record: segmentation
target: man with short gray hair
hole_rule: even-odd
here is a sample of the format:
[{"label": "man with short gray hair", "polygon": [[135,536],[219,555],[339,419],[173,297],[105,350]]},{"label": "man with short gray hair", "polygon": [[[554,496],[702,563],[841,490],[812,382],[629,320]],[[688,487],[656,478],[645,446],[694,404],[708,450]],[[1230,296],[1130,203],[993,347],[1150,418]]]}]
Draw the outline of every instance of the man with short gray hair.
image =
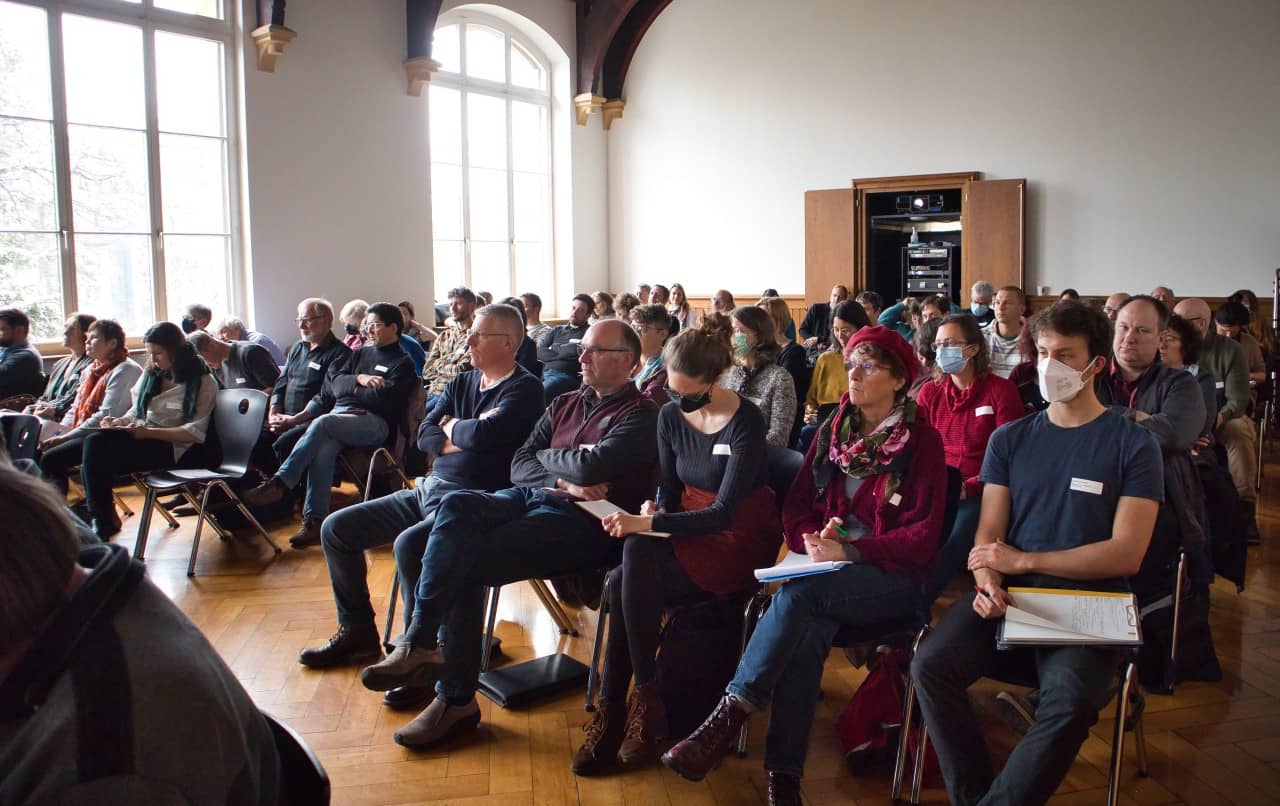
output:
[{"label": "man with short gray hair", "polygon": [[280,374],[279,368],[265,348],[248,341],[237,341],[229,342],[216,338],[205,331],[200,330],[188,335],[187,340],[213,371],[222,389],[254,388],[270,393]]},{"label": "man with short gray hair", "polygon": [[241,319],[230,315],[221,321],[216,329],[217,336],[224,341],[230,342],[239,341],[248,341],[265,348],[278,367],[285,363],[285,356],[280,347],[271,339],[263,333],[249,330]]},{"label": "man with short gray hair", "polygon": [[997,291],[992,284],[984,280],[977,280],[971,288],[969,312],[975,317],[980,325],[984,326],[989,323],[996,317],[992,307],[992,301]]}]

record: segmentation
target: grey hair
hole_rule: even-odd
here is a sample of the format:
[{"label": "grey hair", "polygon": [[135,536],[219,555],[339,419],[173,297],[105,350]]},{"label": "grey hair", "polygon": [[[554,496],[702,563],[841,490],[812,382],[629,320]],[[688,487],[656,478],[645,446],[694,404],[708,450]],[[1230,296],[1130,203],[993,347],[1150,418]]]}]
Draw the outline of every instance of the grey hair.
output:
[{"label": "grey hair", "polygon": [[220,332],[221,330],[230,328],[246,334],[248,333],[248,329],[243,320],[238,317],[232,316],[227,316],[222,319],[213,330]]},{"label": "grey hair", "polygon": [[369,307],[369,303],[362,299],[353,299],[346,303],[341,309],[340,318],[344,321],[353,317],[363,320]]},{"label": "grey hair", "polygon": [[218,340],[205,330],[196,330],[186,336],[189,344],[194,348],[197,353],[203,353],[213,341]]},{"label": "grey hair", "polygon": [[990,282],[983,280],[979,280],[972,285],[971,292],[971,296],[986,297],[994,296],[996,290]]},{"label": "grey hair", "polygon": [[519,312],[511,305],[499,303],[484,306],[475,313],[476,318],[482,316],[499,323],[501,328],[514,340],[514,346],[518,349],[525,336],[525,328],[524,321]]},{"label": "grey hair", "polygon": [[301,301],[300,304],[316,311],[321,315],[328,316],[331,320],[334,315],[334,310],[332,305],[328,300],[318,297],[310,297]]}]

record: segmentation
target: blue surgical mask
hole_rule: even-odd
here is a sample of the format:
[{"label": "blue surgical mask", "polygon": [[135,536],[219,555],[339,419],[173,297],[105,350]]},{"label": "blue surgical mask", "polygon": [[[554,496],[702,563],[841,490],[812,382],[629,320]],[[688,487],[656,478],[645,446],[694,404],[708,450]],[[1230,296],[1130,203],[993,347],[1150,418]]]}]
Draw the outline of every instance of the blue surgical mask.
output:
[{"label": "blue surgical mask", "polygon": [[744,334],[738,333],[733,336],[733,349],[735,357],[742,359],[748,355],[750,348],[748,344],[747,338]]},{"label": "blue surgical mask", "polygon": [[977,317],[981,317],[984,316],[990,312],[990,307],[982,304],[975,303],[970,305],[970,310],[973,315]]},{"label": "blue surgical mask", "polygon": [[947,346],[938,349],[936,359],[937,365],[941,371],[947,374],[953,374],[963,371],[968,361],[963,355],[965,347],[961,346]]}]

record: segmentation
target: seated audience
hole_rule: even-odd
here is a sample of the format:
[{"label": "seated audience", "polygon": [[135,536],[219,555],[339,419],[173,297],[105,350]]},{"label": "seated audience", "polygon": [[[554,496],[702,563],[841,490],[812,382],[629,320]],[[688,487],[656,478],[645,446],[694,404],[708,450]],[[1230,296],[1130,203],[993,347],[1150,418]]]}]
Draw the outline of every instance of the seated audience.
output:
[{"label": "seated audience", "polygon": [[263,333],[248,330],[241,319],[234,317],[227,317],[220,322],[215,335],[224,342],[232,342],[247,341],[265,348],[278,368],[283,365],[285,360],[284,353],[276,343]]},{"label": "seated audience", "polygon": [[353,351],[361,349],[365,343],[362,327],[368,307],[368,303],[361,299],[354,299],[345,304],[341,309],[340,318],[342,320],[345,334],[343,342],[349,349]]},{"label": "seated audience", "polygon": [[429,350],[437,335],[433,329],[416,321],[416,312],[412,302],[405,300],[400,302],[398,306],[406,323],[404,335],[418,343],[425,353]]},{"label": "seated audience", "polygon": [[849,297],[849,292],[846,286],[838,284],[832,287],[828,302],[814,303],[808,310],[798,329],[798,334],[803,346],[814,362],[820,354],[831,346],[831,320],[834,307]]},{"label": "seated audience", "polygon": [[5,525],[5,539],[0,542],[0,702],[4,702],[4,729],[0,733],[0,759],[4,759],[0,797],[5,803],[58,804],[91,803],[200,803],[275,804],[281,801],[282,768],[269,724],[219,654],[121,546],[81,545],[74,522],[52,488],[0,461],[0,519]]},{"label": "seated audience", "polygon": [[277,502],[306,479],[302,524],[289,543],[299,549],[319,542],[321,522],[329,512],[332,480],[338,454],[346,448],[374,448],[389,442],[403,422],[415,377],[411,362],[400,343],[401,316],[398,307],[389,303],[377,303],[368,307],[364,324],[370,340],[327,378],[320,396],[309,401],[305,410],[312,418],[291,452],[272,477],[243,495],[244,501],[253,506],[266,506]]},{"label": "seated audience", "polygon": [[908,397],[915,400],[924,386],[932,380],[936,367],[936,351],[934,345],[941,318],[934,318],[922,323],[915,333],[912,344],[918,363],[918,372],[915,380],[908,390]]},{"label": "seated audience", "polygon": [[537,345],[543,335],[552,328],[541,320],[541,315],[543,304],[539,295],[528,291],[520,296],[527,321],[526,330],[527,336]]},{"label": "seated audience", "polygon": [[[776,334],[776,326],[771,316],[762,309],[751,306],[743,306],[736,309],[728,320],[733,332],[732,339],[734,366],[719,379],[722,386],[748,399],[760,409],[768,425],[766,440],[769,445],[785,448],[792,444],[791,436],[794,428],[797,402],[795,385],[789,373],[776,363],[780,350]],[[718,319],[716,327],[724,327],[723,317],[712,314]]]},{"label": "seated audience", "polygon": [[969,311],[977,321],[980,326],[984,326],[993,321],[994,317],[992,306],[993,300],[996,290],[992,284],[984,280],[979,280],[972,285],[971,290]]},{"label": "seated audience", "polygon": [[735,307],[737,307],[732,294],[726,289],[717,290],[711,300],[713,312],[729,315]]},{"label": "seated audience", "polygon": [[636,296],[628,292],[624,292],[617,297],[615,302],[616,317],[624,321],[630,321],[630,312],[641,304]]},{"label": "seated audience", "polygon": [[321,394],[325,384],[344,366],[352,353],[351,349],[335,337],[332,331],[334,320],[332,305],[322,298],[308,298],[299,303],[295,321],[301,338],[291,347],[284,369],[271,394],[265,442],[271,449],[254,451],[254,464],[264,473],[274,473],[304,434],[309,421],[328,411],[327,404]]},{"label": "seated audience", "polygon": [[870,327],[870,321],[862,304],[846,299],[836,305],[833,313],[832,344],[818,359],[813,369],[813,374],[805,397],[804,418],[806,425],[802,428],[796,448],[806,451],[818,428],[835,409],[848,387],[847,373],[844,368],[843,350],[848,339],[865,327]]},{"label": "seated audience", "polygon": [[[665,285],[658,284],[653,286],[649,302],[662,305],[667,306],[670,301],[670,291]],[[677,322],[676,327],[679,327]]]},{"label": "seated audience", "polygon": [[999,377],[1009,378],[1015,368],[1027,360],[1022,354],[1018,344],[1022,331],[1022,316],[1026,303],[1025,293],[1018,286],[1004,286],[995,294],[993,302],[993,319],[982,328],[986,341],[992,371]]},{"label": "seated audience", "polygon": [[1104,302],[1103,311],[1110,322],[1115,322],[1120,308],[1131,296],[1125,292],[1116,292],[1108,296]]},{"label": "seated audience", "polygon": [[638,300],[638,304],[643,305],[650,304],[651,301],[650,296],[652,288],[649,284],[642,283],[637,286],[635,294]]},{"label": "seated audience", "polygon": [[1263,351],[1259,343],[1249,331],[1251,316],[1250,311],[1243,303],[1227,301],[1215,311],[1214,318],[1216,333],[1220,336],[1234,341],[1240,345],[1245,357],[1249,380],[1255,384],[1264,383],[1267,375]]},{"label": "seated audience", "polygon": [[675,321],[679,330],[696,326],[698,319],[697,313],[689,304],[683,286],[679,283],[673,283],[670,288],[670,301],[668,307],[668,312]]},{"label": "seated audience", "polygon": [[950,314],[952,306],[949,299],[941,295],[932,295],[920,298],[920,320],[922,324],[935,319],[940,319]]},{"label": "seated audience", "polygon": [[919,300],[914,297],[907,297],[883,310],[875,321],[880,325],[894,330],[900,334],[909,344],[913,342],[917,330],[920,324],[919,311]]},{"label": "seated audience", "polygon": [[1075,288],[1067,288],[1060,294],[1059,301],[1080,301],[1080,294]]},{"label": "seated audience", "polygon": [[1239,289],[1230,296],[1230,301],[1242,303],[1250,312],[1251,316],[1248,331],[1259,343],[1265,355],[1269,357],[1275,349],[1275,333],[1271,322],[1262,313],[1257,296],[1249,289]]},{"label": "seated audience", "polygon": [[[955,602],[920,648],[911,665],[924,719],[935,747],[951,803],[1045,803],[1061,783],[1102,707],[1111,698],[1118,667],[1127,650],[1092,646],[1049,646],[998,651],[995,636],[1008,604],[1018,604],[1007,588],[1015,586],[1125,590],[1126,578],[1137,572],[1147,548],[1163,494],[1160,449],[1149,432],[1098,402],[1093,381],[1106,370],[1111,328],[1101,311],[1080,302],[1060,302],[1039,315],[1030,326],[1040,354],[1039,373],[1050,400],[1050,408],[1001,427],[991,437],[981,475],[984,503],[974,548],[967,561],[980,589]],[[981,723],[970,705],[967,688],[982,677],[1008,675],[1013,670],[1032,673],[1040,692],[1034,723],[1013,750],[999,775],[994,774]]]},{"label": "seated audience", "polygon": [[915,408],[905,396],[917,370],[910,347],[892,330],[878,327],[862,329],[849,339],[844,352],[849,368],[848,392],[836,414],[822,427],[784,501],[783,527],[788,547],[818,561],[849,560],[853,563],[831,573],[793,579],[781,585],[753,633],[724,697],[701,726],[662,756],[665,765],[689,780],[700,780],[723,759],[750,714],[770,706],[764,761],[771,803],[799,803],[799,788],[825,660],[838,630],[843,626],[858,627],[917,612],[924,606],[919,591],[936,551],[944,517],[947,484],[941,441],[935,429],[915,419]]},{"label": "seated audience", "polygon": [[212,324],[212,310],[207,306],[197,303],[187,305],[180,324],[183,332],[189,334],[199,330],[209,330]]},{"label": "seated audience", "polygon": [[189,334],[188,340],[212,371],[222,389],[254,388],[270,394],[280,373],[279,366],[264,347],[249,341],[226,342],[202,330]]},{"label": "seated audience", "polygon": [[1218,411],[1216,379],[1212,373],[1201,369],[1198,365],[1202,344],[1200,332],[1187,320],[1175,314],[1169,317],[1167,328],[1161,336],[1159,349],[1160,363],[1167,367],[1188,372],[1196,381],[1204,404],[1205,419],[1198,433],[1193,452],[1198,452],[1212,445],[1214,427]]},{"label": "seated audience", "polygon": [[343,509],[325,518],[321,533],[338,612],[339,630],[323,647],[303,650],[298,661],[308,667],[321,668],[381,657],[381,646],[370,601],[364,551],[393,541],[406,620],[414,612],[414,596],[426,544],[440,503],[448,493],[465,488],[492,492],[510,486],[511,457],[529,434],[543,409],[541,384],[515,361],[516,346],[527,337],[519,313],[504,304],[480,308],[468,338],[472,369],[458,374],[447,384],[436,406],[428,412],[416,436],[419,449],[435,459],[430,475],[418,479],[415,487]]},{"label": "seated audience", "polygon": [[0,309],[0,401],[19,395],[39,396],[45,387],[45,378],[42,355],[29,342],[30,319],[23,311],[14,308]]},{"label": "seated audience", "polygon": [[940,318],[933,342],[936,359],[933,380],[923,385],[917,397],[920,420],[933,426],[941,436],[947,465],[958,470],[962,477],[961,499],[950,535],[945,535],[930,581],[924,591],[925,601],[930,604],[955,576],[963,570],[973,544],[982,505],[983,486],[979,474],[991,435],[997,428],[1024,416],[1023,405],[1015,385],[991,371],[986,342],[975,318],[967,313]]},{"label": "seated audience", "polygon": [[873,291],[865,291],[857,295],[856,300],[865,311],[868,322],[876,322],[884,309],[884,301],[881,295]]},{"label": "seated audience", "polygon": [[1202,299],[1188,298],[1178,303],[1174,311],[1198,329],[1202,339],[1199,366],[1218,378],[1218,412],[1215,421],[1214,438],[1226,450],[1228,468],[1241,500],[1247,537],[1252,543],[1259,540],[1256,522],[1257,432],[1248,411],[1251,399],[1246,356],[1240,344],[1216,333],[1210,326],[1210,309]]},{"label": "seated audience", "polygon": [[131,391],[143,372],[142,368],[128,356],[125,333],[116,321],[100,318],[89,325],[85,353],[91,362],[81,376],[74,400],[59,423],[57,433],[41,441],[40,472],[66,495],[70,470],[81,463],[84,439],[104,417],[122,418],[128,411],[132,400]]},{"label": "seated audience", "polygon": [[1158,286],[1152,290],[1150,295],[1164,304],[1167,310],[1172,310],[1176,307],[1177,301],[1172,290],[1164,286]]},{"label": "seated audience", "polygon": [[[361,681],[369,689],[383,691],[399,686],[436,684],[436,698],[424,711],[397,732],[394,740],[407,747],[424,748],[479,724],[480,712],[475,697],[480,669],[484,587],[535,577],[543,578],[615,564],[620,546],[604,532],[599,521],[573,502],[606,499],[629,512],[637,512],[651,489],[656,453],[656,409],[628,380],[639,359],[639,343],[633,331],[622,322],[610,320],[593,325],[580,343],[583,389],[556,397],[510,463],[511,481],[517,486],[493,493],[455,491],[441,502],[423,554],[412,619],[403,641],[385,660],[364,670]],[[443,650],[437,631],[445,627]]]},{"label": "seated audience", "polygon": [[[612,768],[617,760],[630,765],[656,759],[659,742],[668,735],[665,706],[657,685],[656,657],[665,609],[756,588],[753,569],[773,565],[779,546],[777,507],[768,483],[764,418],[754,405],[716,383],[731,364],[727,334],[707,318],[701,327],[682,331],[663,350],[670,401],[658,414],[659,483],[656,501],[645,501],[638,514],[618,513],[603,519],[604,528],[615,538],[624,538],[622,561],[609,575],[608,641],[603,664],[600,705],[571,764],[575,774],[587,775]],[[671,537],[651,537],[640,532],[661,531]],[[628,698],[632,676],[636,684]]]},{"label": "seated audience", "polygon": [[485,291],[480,291],[476,293],[477,300],[477,304],[486,305],[492,304],[493,300],[493,296],[491,292]]},{"label": "seated audience", "polygon": [[460,372],[467,370],[468,338],[478,301],[477,295],[468,288],[459,286],[449,290],[448,296],[451,318],[433,344],[420,374],[428,396],[427,406],[429,410],[435,399],[442,394],[447,383]]},{"label": "seated audience", "polygon": [[163,322],[152,326],[143,338],[150,359],[133,390],[130,410],[122,416],[102,416],[97,423],[98,430],[90,432],[83,440],[80,460],[81,480],[94,530],[100,539],[107,540],[119,532],[122,525],[115,512],[112,490],[114,480],[123,475],[170,468],[183,462],[193,445],[204,444],[218,388],[209,368],[185,339],[179,327],[171,323]]},{"label": "seated audience", "polygon": [[812,369],[805,351],[800,345],[786,335],[787,330],[795,328],[790,311],[784,300],[778,297],[768,297],[759,301],[756,306],[768,312],[775,325],[775,338],[782,348],[776,360],[779,366],[785,369],[793,380],[797,405],[795,411],[795,419],[791,433],[788,437],[787,445],[793,445],[797,440],[804,421],[804,407],[798,404],[807,398],[812,376]]},{"label": "seated audience", "polygon": [[617,318],[613,303],[613,296],[603,291],[597,291],[592,295],[593,305],[593,311],[589,321],[593,324],[597,321],[601,321],[607,319]]},{"label": "seated audience", "polygon": [[86,352],[86,341],[89,328],[96,319],[93,315],[76,313],[70,316],[63,326],[63,345],[70,353],[57,361],[48,377],[44,390],[35,403],[25,409],[24,413],[33,415],[42,420],[41,438],[46,438],[57,431],[60,422],[71,407],[79,387],[82,373],[93,360]]},{"label": "seated audience", "polygon": [[543,366],[542,378],[545,402],[548,406],[558,395],[578,389],[582,383],[578,350],[589,326],[589,315],[594,303],[588,295],[580,294],[572,299],[568,323],[554,327],[543,335],[539,343],[537,355]]},{"label": "seated audience", "polygon": [[641,346],[639,368],[634,377],[634,383],[643,396],[660,406],[667,402],[666,387],[668,376],[663,357],[664,346],[670,337],[670,317],[664,306],[655,304],[639,305],[632,310],[630,318],[631,326],[639,338]]},{"label": "seated audience", "polygon": [[519,341],[516,353],[516,363],[540,380],[542,372],[542,365],[537,356],[537,345],[527,334],[527,322],[522,300],[517,297],[507,297],[499,302],[514,309],[520,318],[524,335]]}]

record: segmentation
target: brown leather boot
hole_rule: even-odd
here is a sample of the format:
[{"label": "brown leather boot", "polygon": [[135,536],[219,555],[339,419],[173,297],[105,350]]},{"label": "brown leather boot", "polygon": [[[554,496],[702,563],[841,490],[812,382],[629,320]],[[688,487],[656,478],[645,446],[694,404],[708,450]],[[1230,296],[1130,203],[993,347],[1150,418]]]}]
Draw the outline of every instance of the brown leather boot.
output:
[{"label": "brown leather boot", "polygon": [[793,775],[769,771],[767,775],[767,797],[769,806],[802,806],[800,783],[800,778]]},{"label": "brown leather boot", "polygon": [[571,766],[572,771],[577,775],[591,775],[610,769],[616,764],[618,751],[622,743],[626,725],[626,708],[624,703],[601,702],[591,722],[584,726],[587,735],[582,745],[574,755]]},{"label": "brown leather boot", "polygon": [[656,684],[650,683],[635,688],[628,700],[625,736],[620,747],[619,758],[625,765],[646,762],[656,758],[659,742],[667,736],[668,728],[665,707]]},{"label": "brown leather boot", "polygon": [[688,780],[700,781],[721,762],[724,756],[735,743],[741,727],[749,716],[749,712],[730,696],[725,694],[705,721],[689,736],[675,745],[662,756],[662,761],[667,767]]}]

